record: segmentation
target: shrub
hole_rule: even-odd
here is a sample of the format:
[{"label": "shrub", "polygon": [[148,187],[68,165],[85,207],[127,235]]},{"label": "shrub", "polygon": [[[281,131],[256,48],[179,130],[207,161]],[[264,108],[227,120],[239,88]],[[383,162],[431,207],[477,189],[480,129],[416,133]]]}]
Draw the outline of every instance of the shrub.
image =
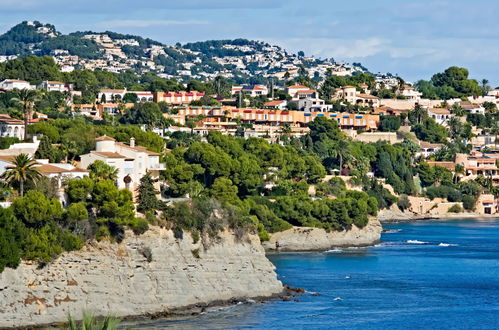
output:
[{"label": "shrub", "polygon": [[152,254],[152,250],[148,247],[144,246],[139,249],[139,253],[146,258],[147,262],[152,262],[153,258]]},{"label": "shrub", "polygon": [[201,249],[197,248],[193,250],[191,250],[192,255],[196,258],[199,259],[200,257],[200,250]]},{"label": "shrub", "polygon": [[462,200],[464,209],[472,211],[473,210],[474,210],[476,202],[476,198],[472,196],[468,195],[465,196],[464,195]]},{"label": "shrub", "polygon": [[448,211],[450,213],[459,213],[463,212],[463,210],[460,205],[456,204],[455,204],[449,208]]},{"label": "shrub", "polygon": [[193,240],[193,244],[197,244],[195,243],[199,242],[200,238],[200,234],[199,230],[192,230],[191,232],[191,236]]},{"label": "shrub", "polygon": [[402,195],[399,199],[397,203],[397,205],[402,212],[411,207],[411,204],[409,200],[407,195]]},{"label": "shrub", "polygon": [[136,235],[140,235],[144,233],[148,230],[148,222],[146,219],[140,218],[136,218],[128,225]]}]

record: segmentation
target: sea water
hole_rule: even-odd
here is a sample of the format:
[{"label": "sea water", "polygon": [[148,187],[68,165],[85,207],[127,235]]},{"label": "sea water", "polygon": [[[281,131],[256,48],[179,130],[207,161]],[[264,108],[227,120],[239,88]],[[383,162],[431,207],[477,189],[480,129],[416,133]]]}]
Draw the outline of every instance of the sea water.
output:
[{"label": "sea water", "polygon": [[320,253],[304,253],[272,254],[268,256],[275,265],[280,280],[293,287],[305,288],[306,292],[295,301],[276,301],[264,303],[246,303],[215,310],[192,317],[127,324],[131,327],[158,329],[166,328],[179,329],[406,329],[499,329],[499,220],[478,221],[474,220],[429,221],[386,225],[380,243],[373,247],[336,249]]}]

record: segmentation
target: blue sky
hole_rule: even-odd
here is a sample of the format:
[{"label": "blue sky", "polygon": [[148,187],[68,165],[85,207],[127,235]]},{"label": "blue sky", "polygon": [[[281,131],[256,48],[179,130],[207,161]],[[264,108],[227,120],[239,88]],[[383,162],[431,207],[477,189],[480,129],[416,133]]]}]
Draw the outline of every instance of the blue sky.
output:
[{"label": "blue sky", "polygon": [[499,0],[366,0],[348,1],[326,0],[254,0],[248,1],[226,0],[88,0],[84,1],[52,0],[0,0],[0,33],[22,20],[38,20],[55,25],[57,29],[65,33],[80,30],[102,31],[107,30],[144,36],[169,44],[215,39],[243,38],[256,39],[279,45],[293,52],[303,50],[308,55],[319,57],[333,57],[339,61],[360,61],[373,72],[386,72],[397,73],[411,81],[430,78],[432,74],[453,65],[463,66],[469,69],[472,77],[477,79],[488,78],[495,86],[499,84],[499,21],[496,16],[499,11]]}]

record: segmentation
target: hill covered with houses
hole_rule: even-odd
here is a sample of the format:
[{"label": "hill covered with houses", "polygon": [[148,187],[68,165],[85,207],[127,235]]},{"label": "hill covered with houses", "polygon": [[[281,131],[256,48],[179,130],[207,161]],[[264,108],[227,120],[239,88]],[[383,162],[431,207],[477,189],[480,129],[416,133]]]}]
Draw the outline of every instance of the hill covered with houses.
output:
[{"label": "hill covered with houses", "polygon": [[359,62],[352,65],[337,63],[332,59],[320,59],[312,57],[306,57],[304,53],[292,54],[280,47],[263,42],[244,39],[204,41],[184,44],[168,45],[147,38],[108,31],[102,32],[87,31],[70,33],[66,35],[58,31],[54,25],[41,23],[37,21],[23,21],[0,36],[0,62],[30,55],[52,56],[64,73],[79,69],[102,70],[118,73],[131,70],[139,74],[154,72],[164,78],[176,78],[183,81],[194,79],[207,80],[220,76],[240,82],[258,83],[271,77],[282,79],[284,75],[297,76],[300,69],[306,69],[309,76],[318,81],[323,79],[329,71],[339,75],[350,75],[354,72],[363,72],[367,71]]}]

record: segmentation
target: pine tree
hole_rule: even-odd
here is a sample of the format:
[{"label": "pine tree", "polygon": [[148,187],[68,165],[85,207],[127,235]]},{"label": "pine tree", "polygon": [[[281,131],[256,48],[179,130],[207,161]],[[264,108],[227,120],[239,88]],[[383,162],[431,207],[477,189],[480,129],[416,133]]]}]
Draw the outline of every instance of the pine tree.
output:
[{"label": "pine tree", "polygon": [[150,172],[149,172],[140,179],[140,185],[138,189],[138,199],[137,197],[138,203],[137,210],[143,213],[149,210],[153,211],[158,209],[160,202],[156,196],[159,192],[154,186],[156,180],[152,178]]}]

